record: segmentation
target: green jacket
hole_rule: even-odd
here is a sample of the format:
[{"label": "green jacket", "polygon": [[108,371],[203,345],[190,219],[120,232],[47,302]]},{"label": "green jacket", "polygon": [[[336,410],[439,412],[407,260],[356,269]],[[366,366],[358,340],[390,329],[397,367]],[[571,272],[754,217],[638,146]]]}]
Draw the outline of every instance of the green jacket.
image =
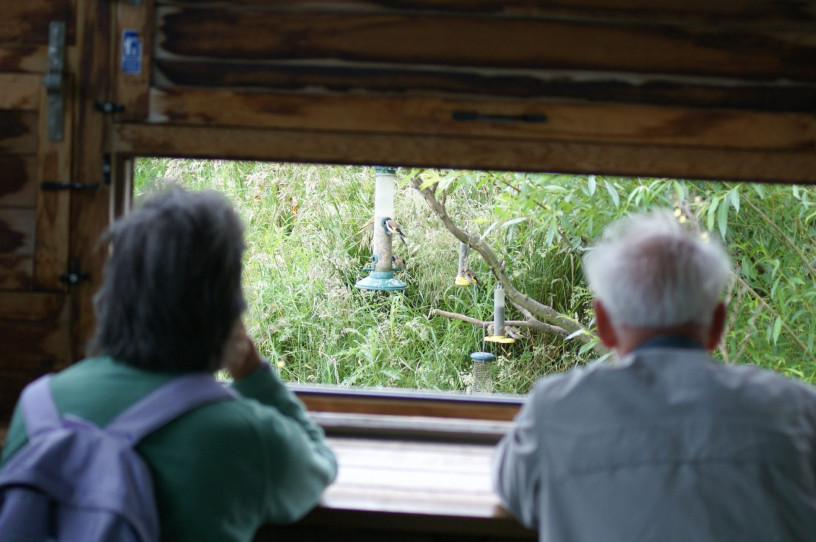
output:
[{"label": "green jacket", "polygon": [[[318,501],[325,487],[334,480],[337,468],[335,457],[325,442],[322,430],[308,418],[303,406],[268,366],[259,369],[233,386],[244,398],[208,404],[186,414],[148,436],[136,447],[151,468],[160,516],[162,541],[250,541],[258,527],[265,523],[281,524],[295,521],[307,513]],[[61,413],[72,413],[101,426],[105,425],[124,409],[176,375],[141,370],[105,357],[85,360],[55,375],[51,383],[54,400]],[[3,464],[26,443],[27,438],[19,404],[14,413],[1,459]]]}]

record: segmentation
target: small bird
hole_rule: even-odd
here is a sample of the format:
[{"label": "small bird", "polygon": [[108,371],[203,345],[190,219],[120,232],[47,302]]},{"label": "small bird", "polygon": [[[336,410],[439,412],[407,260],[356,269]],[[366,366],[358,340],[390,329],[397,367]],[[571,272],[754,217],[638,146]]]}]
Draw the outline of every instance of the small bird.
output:
[{"label": "small bird", "polygon": [[385,218],[383,221],[383,225],[387,234],[389,235],[398,234],[403,244],[407,244],[405,240],[405,236],[399,225],[395,221],[390,218]]},{"label": "small bird", "polygon": [[474,272],[469,268],[468,268],[463,271],[463,276],[473,284],[479,286],[480,284]]},{"label": "small bird", "polygon": [[517,328],[513,326],[505,326],[505,331],[506,335],[513,339],[517,340],[526,338],[526,336]]},{"label": "small bird", "polygon": [[392,255],[392,266],[394,270],[403,271],[406,269],[406,262],[403,258],[398,256]]}]

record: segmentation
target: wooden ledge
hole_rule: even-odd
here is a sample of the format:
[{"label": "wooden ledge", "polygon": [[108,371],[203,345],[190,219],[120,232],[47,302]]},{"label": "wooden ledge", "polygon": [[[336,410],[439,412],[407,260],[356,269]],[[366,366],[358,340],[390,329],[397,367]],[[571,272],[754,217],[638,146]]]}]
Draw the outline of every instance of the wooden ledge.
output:
[{"label": "wooden ledge", "polygon": [[349,539],[366,533],[384,536],[403,535],[398,540],[420,540],[412,537],[439,534],[455,537],[504,540],[535,539],[536,533],[524,528],[501,507],[491,485],[490,468],[494,445],[331,437],[327,440],[337,456],[339,464],[338,479],[327,490],[317,508],[296,525],[285,527],[265,527],[258,532],[255,541],[319,539],[321,533],[331,532],[331,540],[343,540],[347,530]]}]

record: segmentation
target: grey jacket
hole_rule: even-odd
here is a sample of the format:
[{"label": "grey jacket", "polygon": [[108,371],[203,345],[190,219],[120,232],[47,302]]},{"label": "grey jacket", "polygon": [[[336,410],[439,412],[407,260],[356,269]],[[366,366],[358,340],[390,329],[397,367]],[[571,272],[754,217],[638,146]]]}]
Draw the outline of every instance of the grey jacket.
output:
[{"label": "grey jacket", "polygon": [[514,429],[499,443],[494,460],[494,487],[506,508],[528,527],[538,529],[540,541],[596,542],[617,541],[741,541],[816,541],[816,388],[752,366],[727,366],[710,359],[702,349],[660,348],[637,350],[615,366],[599,366],[544,378],[538,384],[517,417]]}]

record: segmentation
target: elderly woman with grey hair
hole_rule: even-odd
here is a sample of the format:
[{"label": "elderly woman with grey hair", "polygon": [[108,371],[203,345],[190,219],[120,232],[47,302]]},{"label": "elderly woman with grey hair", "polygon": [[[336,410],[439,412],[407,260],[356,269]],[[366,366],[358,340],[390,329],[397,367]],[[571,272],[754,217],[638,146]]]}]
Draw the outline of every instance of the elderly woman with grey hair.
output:
[{"label": "elderly woman with grey hair", "polygon": [[597,332],[603,344],[614,350],[618,360],[543,378],[531,393],[507,436],[499,444],[494,459],[494,486],[506,508],[529,528],[538,528],[541,541],[724,541],[812,540],[816,529],[816,389],[753,366],[724,366],[707,355],[720,341],[726,310],[720,298],[730,275],[730,260],[722,246],[685,230],[668,210],[632,216],[610,227],[602,240],[585,257],[585,274],[595,297]]},{"label": "elderly woman with grey hair", "polygon": [[[324,440],[323,431],[309,419],[302,405],[258,354],[240,320],[246,306],[241,289],[243,226],[229,203],[216,192],[195,193],[175,188],[152,197],[136,210],[112,225],[106,238],[112,248],[102,284],[94,300],[98,323],[87,358],[51,378],[51,391],[59,411],[104,426],[118,414],[169,381],[187,373],[212,373],[223,366],[233,377],[234,398],[200,406],[145,437],[136,447],[152,473],[162,541],[248,541],[261,524],[294,522],[312,508],[336,475],[336,459]],[[3,454],[4,463],[25,445],[28,437],[18,408],[12,421]]]}]

